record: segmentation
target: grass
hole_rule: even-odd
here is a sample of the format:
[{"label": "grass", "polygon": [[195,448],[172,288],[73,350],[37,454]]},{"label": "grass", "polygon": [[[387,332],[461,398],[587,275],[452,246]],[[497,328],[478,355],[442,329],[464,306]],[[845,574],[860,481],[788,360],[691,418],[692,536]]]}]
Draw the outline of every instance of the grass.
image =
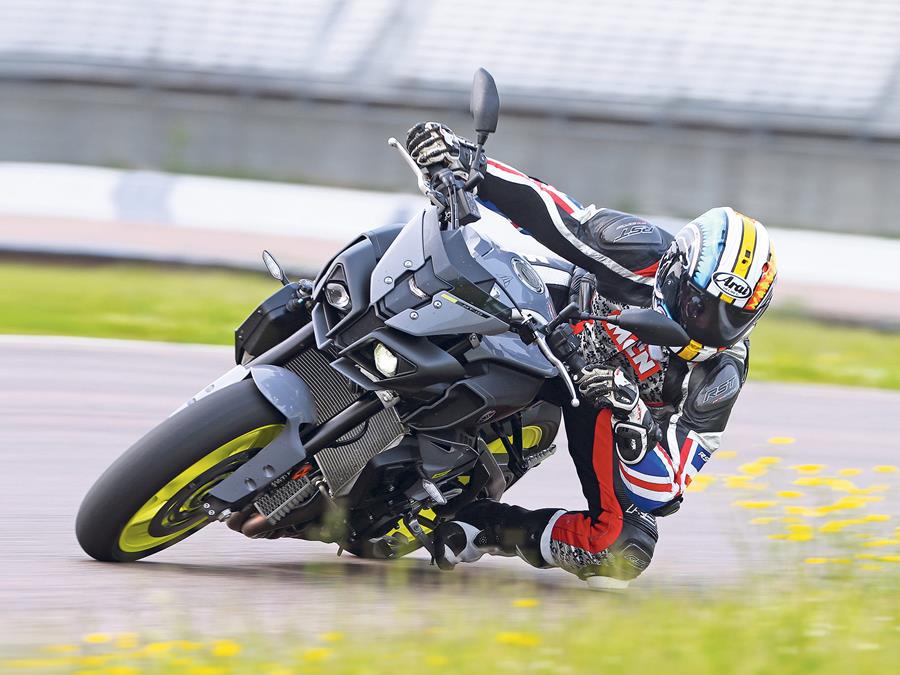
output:
[{"label": "grass", "polygon": [[[86,635],[79,643],[53,644],[0,661],[0,666],[16,672],[87,672],[120,675],[181,672],[208,675],[231,673],[287,674],[292,673],[525,673],[653,672],[702,674],[801,673],[893,673],[900,660],[900,621],[896,600],[897,576],[834,581],[818,575],[818,579],[801,577],[734,589],[718,596],[665,593],[630,597],[583,593],[567,597],[566,605],[545,605],[542,599],[493,590],[483,596],[471,592],[460,602],[439,591],[424,602],[410,594],[381,618],[368,616],[368,624],[348,616],[344,629],[318,633],[308,628],[266,635],[250,634],[237,638],[202,639],[153,635],[95,633]],[[392,612],[404,613],[403,625],[417,619],[417,628],[393,626]]]},{"label": "grass", "polygon": [[[0,333],[68,335],[221,344],[231,344],[234,329],[258,303],[276,289],[275,283],[263,273],[259,274],[115,264],[94,266],[0,263],[0,286],[8,290],[0,296]],[[775,314],[768,316],[752,334],[751,375],[752,379],[841,384],[900,389],[900,335],[858,328],[839,327]]]}]

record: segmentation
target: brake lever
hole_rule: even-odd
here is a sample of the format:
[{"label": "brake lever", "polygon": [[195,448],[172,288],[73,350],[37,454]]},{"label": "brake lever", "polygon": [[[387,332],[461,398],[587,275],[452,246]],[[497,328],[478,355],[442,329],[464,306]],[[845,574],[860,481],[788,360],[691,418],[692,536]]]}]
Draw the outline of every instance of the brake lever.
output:
[{"label": "brake lever", "polygon": [[390,137],[388,140],[388,146],[395,148],[416,176],[418,188],[423,195],[429,198],[432,203],[442,209],[446,209],[447,205],[441,195],[431,188],[421,167],[419,167],[403,145],[395,137]]}]

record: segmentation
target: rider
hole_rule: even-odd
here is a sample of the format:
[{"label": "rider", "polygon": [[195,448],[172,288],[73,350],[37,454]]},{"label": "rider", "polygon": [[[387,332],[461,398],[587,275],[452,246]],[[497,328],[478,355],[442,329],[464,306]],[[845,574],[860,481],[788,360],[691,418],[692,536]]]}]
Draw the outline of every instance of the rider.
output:
[{"label": "rider", "polygon": [[684,490],[720,445],[721,436],[747,374],[749,341],[746,337],[770,303],[776,276],[776,259],[769,235],[763,224],[728,207],[715,208],[694,219],[673,237],[639,217],[605,208],[584,207],[551,186],[478,152],[476,147],[440,123],[423,122],[410,129],[406,147],[425,172],[448,167],[462,177],[473,167],[485,175],[478,189],[478,199],[577,267],[574,277],[593,275],[592,315],[610,315],[630,306],[651,307],[680,323],[692,340],[682,347],[662,349],[644,344],[626,330],[603,322],[586,321],[575,326],[586,367],[579,380],[582,407],[563,406],[568,445],[589,509],[574,513],[552,508],[533,511],[488,500],[476,501],[436,529],[434,550],[437,563],[444,569],[479,559],[484,553],[520,557],[536,567],[560,567],[601,588],[623,587],[649,566],[658,536],[655,518],[678,510]]}]

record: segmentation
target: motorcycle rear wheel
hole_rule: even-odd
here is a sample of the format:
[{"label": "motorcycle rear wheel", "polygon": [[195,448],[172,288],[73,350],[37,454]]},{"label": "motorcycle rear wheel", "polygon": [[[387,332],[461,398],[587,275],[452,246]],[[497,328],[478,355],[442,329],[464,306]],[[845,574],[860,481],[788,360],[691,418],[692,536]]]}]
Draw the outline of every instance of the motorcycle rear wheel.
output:
[{"label": "motorcycle rear wheel", "polygon": [[274,438],[283,429],[284,419],[258,391],[251,380],[232,385],[193,404],[166,420],[139,440],[110,466],[84,497],[76,519],[76,536],[83,550],[99,561],[130,562],[152,555],[181,541],[209,523],[201,505],[206,494]]}]

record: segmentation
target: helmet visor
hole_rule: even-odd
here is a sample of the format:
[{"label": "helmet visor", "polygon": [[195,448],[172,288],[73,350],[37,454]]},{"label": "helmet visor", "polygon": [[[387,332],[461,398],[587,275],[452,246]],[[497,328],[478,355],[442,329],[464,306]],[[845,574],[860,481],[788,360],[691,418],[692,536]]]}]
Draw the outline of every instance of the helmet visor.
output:
[{"label": "helmet visor", "polygon": [[731,347],[749,332],[762,312],[761,309],[753,310],[745,310],[723,301],[697,286],[688,279],[682,279],[677,305],[677,317],[673,317],[683,326],[690,337],[701,344],[712,347]]}]

